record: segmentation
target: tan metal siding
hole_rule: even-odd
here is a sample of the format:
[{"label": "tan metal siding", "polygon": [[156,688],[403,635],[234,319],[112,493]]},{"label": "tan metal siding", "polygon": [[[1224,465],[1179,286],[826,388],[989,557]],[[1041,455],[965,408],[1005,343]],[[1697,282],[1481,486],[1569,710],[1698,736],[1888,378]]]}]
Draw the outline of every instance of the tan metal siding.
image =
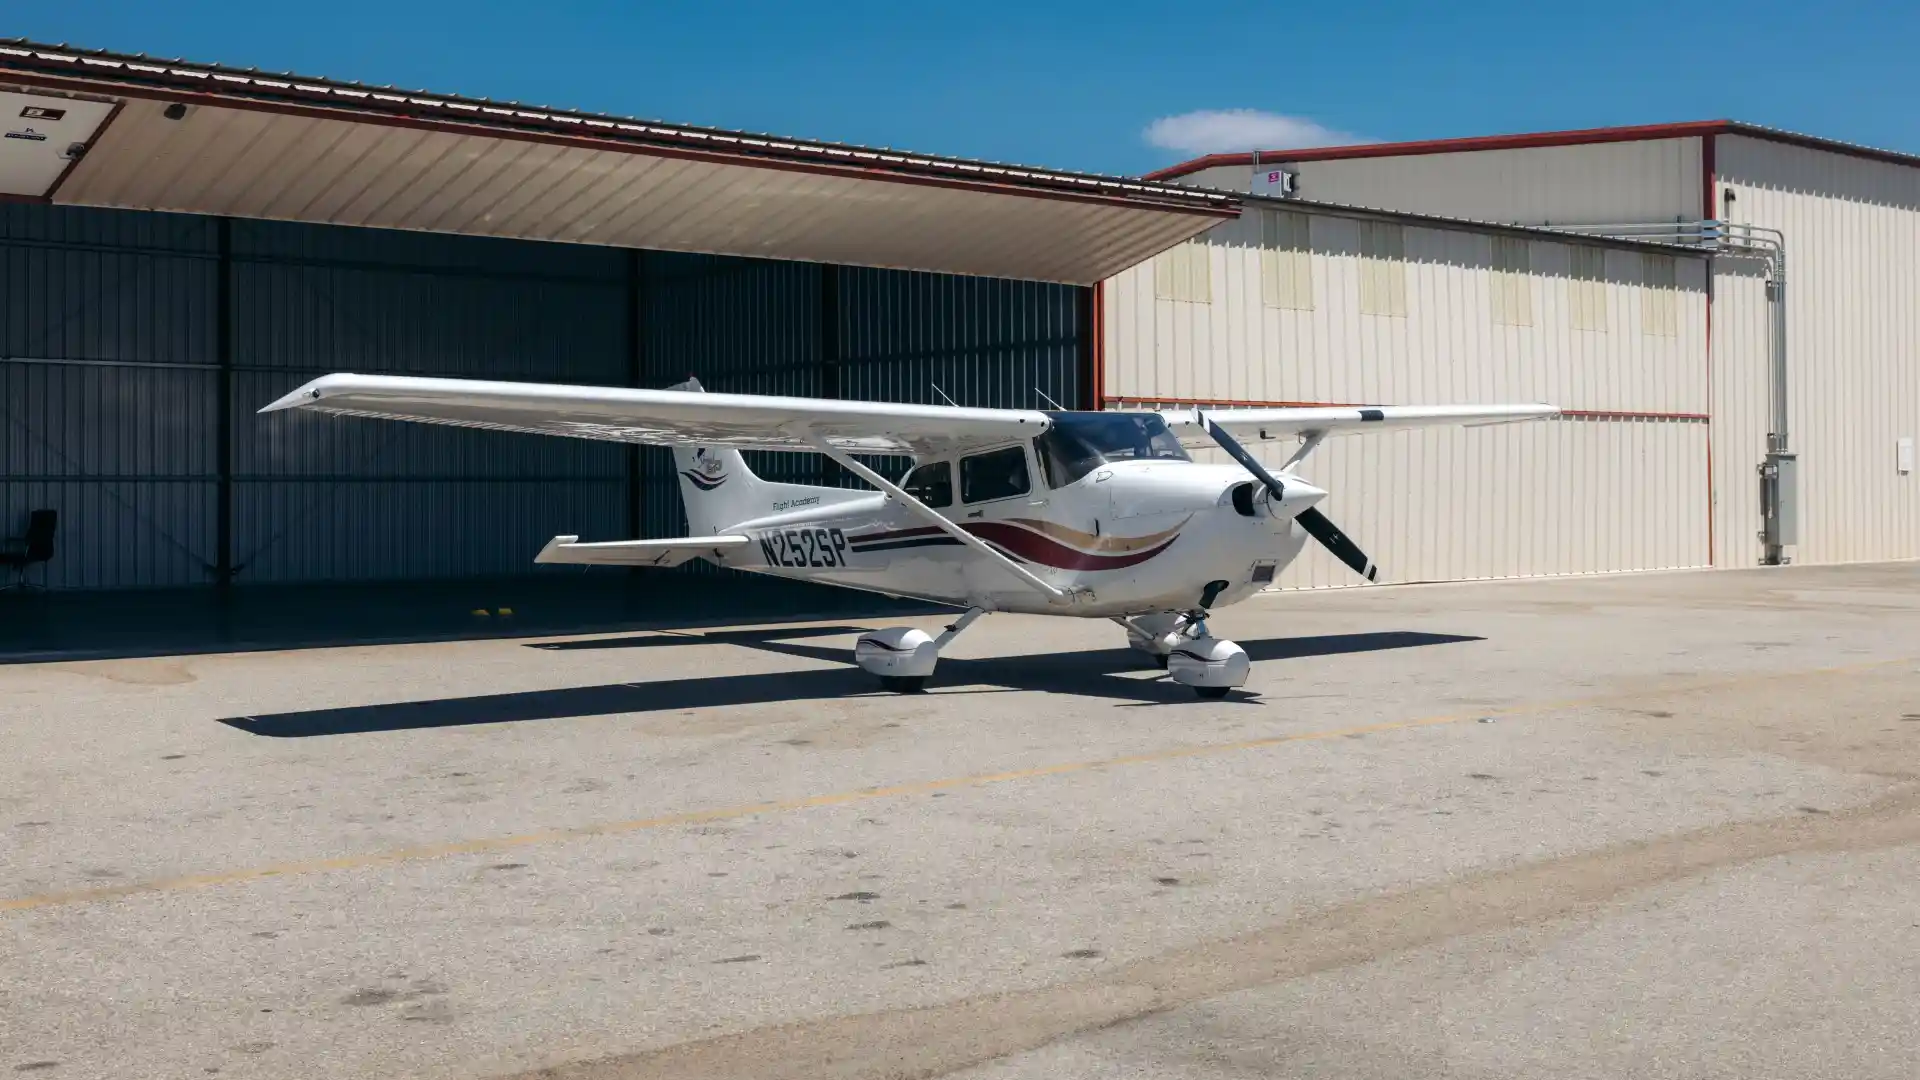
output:
[{"label": "tan metal siding", "polygon": [[1155,294],[1158,299],[1200,303],[1211,303],[1211,261],[1203,247],[1190,241],[1173,247],[1154,258]]},{"label": "tan metal siding", "polygon": [[1495,323],[1512,326],[1533,326],[1533,295],[1534,283],[1531,272],[1530,241],[1524,238],[1499,236],[1492,239],[1494,266],[1492,316]]},{"label": "tan metal siding", "polygon": [[[1900,438],[1920,436],[1920,210],[1920,169],[1743,137],[1722,137],[1716,143],[1720,187],[1736,191],[1732,219],[1782,230],[1786,236],[1789,275],[1788,330],[1793,445],[1800,455],[1801,542],[1792,553],[1796,561],[1822,563],[1920,557],[1920,477],[1897,471],[1896,448]],[[1758,287],[1732,284],[1723,272],[1715,297],[1716,472],[1731,486],[1750,486],[1766,430],[1765,297]],[[1729,527],[1750,535],[1757,526],[1757,513],[1722,500],[1723,509],[1739,513]],[[1732,348],[1737,333],[1752,338],[1736,355]]]},{"label": "tan metal siding", "polygon": [[1721,261],[1714,269],[1712,331],[1712,440],[1715,566],[1750,567],[1761,561],[1759,478],[1755,468],[1765,457],[1768,427],[1768,351],[1770,336],[1764,273],[1757,263]]},{"label": "tan metal siding", "polygon": [[1267,306],[1297,310],[1313,310],[1311,243],[1311,216],[1283,211],[1259,210],[1263,231],[1263,243],[1260,269],[1264,302]]},{"label": "tan metal siding", "polygon": [[[1332,494],[1321,508],[1380,564],[1382,584],[1579,574],[1705,566],[1708,559],[1705,496],[1707,428],[1698,421],[1635,419],[1564,419],[1475,430],[1447,429],[1329,439],[1300,473]],[[1364,583],[1315,544],[1277,579],[1278,588],[1344,587]],[[1197,452],[1196,460],[1226,462],[1223,452]]]},{"label": "tan metal siding", "polygon": [[1407,315],[1404,228],[1400,225],[1389,222],[1363,221],[1360,225],[1361,264],[1360,269],[1360,308],[1363,314],[1403,318]]},{"label": "tan metal siding", "polygon": [[1641,297],[1642,333],[1671,337],[1678,334],[1677,274],[1676,257],[1652,254],[1642,256],[1643,278]]},{"label": "tan metal siding", "polygon": [[1608,252],[1603,249],[1587,247],[1570,248],[1572,278],[1570,288],[1573,326],[1580,331],[1608,332],[1609,327],[1606,280]]},{"label": "tan metal siding", "polygon": [[1312,310],[1278,309],[1264,304],[1261,281],[1262,239],[1258,220],[1228,222],[1203,235],[1195,247],[1209,256],[1214,302],[1206,306],[1156,299],[1152,266],[1136,267],[1108,281],[1105,390],[1108,397],[1320,402],[1542,400],[1567,408],[1605,412],[1706,413],[1704,263],[1688,258],[1677,264],[1678,335],[1643,334],[1638,295],[1644,279],[1639,252],[1611,251],[1606,263],[1608,334],[1574,331],[1570,308],[1571,244],[1532,241],[1530,285],[1537,302],[1533,327],[1498,326],[1492,320],[1492,235],[1461,229],[1407,228],[1404,233],[1407,319],[1364,317],[1360,305],[1360,220],[1331,213],[1312,214]]},{"label": "tan metal siding", "polygon": [[[1499,325],[1493,319],[1493,235],[1468,229],[1404,228],[1405,318],[1383,318],[1362,312],[1363,227],[1372,223],[1318,210],[1310,214],[1312,310],[1277,308],[1264,303],[1265,228],[1256,214],[1205,233],[1198,246],[1211,254],[1214,303],[1199,305],[1154,299],[1153,269],[1138,266],[1107,283],[1105,392],[1110,404],[1213,402],[1443,403],[1541,401],[1600,415],[1502,428],[1331,439],[1303,472],[1334,492],[1325,509],[1378,558],[1394,581],[1595,572],[1703,565],[1708,561],[1704,262],[1687,258],[1676,263],[1677,334],[1643,334],[1641,252],[1607,249],[1600,265],[1607,333],[1574,330],[1572,314],[1572,244],[1532,241],[1524,283],[1536,302],[1532,326]],[[1282,580],[1290,586],[1349,584],[1352,574],[1314,554]]]}]

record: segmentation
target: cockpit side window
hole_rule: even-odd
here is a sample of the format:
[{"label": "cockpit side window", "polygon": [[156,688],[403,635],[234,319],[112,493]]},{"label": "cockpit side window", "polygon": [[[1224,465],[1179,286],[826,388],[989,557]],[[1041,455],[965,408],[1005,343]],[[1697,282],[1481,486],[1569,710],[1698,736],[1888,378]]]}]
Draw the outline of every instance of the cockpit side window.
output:
[{"label": "cockpit side window", "polygon": [[952,466],[948,461],[925,463],[912,471],[900,485],[903,490],[929,507],[940,508],[949,506],[952,501]]},{"label": "cockpit side window", "polygon": [[963,502],[971,504],[1026,494],[1030,489],[1025,445],[1020,445],[961,458],[961,495]]}]

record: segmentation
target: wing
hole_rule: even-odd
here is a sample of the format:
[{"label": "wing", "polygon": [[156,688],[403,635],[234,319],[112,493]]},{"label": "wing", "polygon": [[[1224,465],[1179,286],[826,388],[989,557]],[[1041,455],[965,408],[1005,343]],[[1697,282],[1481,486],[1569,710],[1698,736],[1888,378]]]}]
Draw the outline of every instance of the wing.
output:
[{"label": "wing", "polygon": [[1196,417],[1200,411],[1244,443],[1252,443],[1323,434],[1330,436],[1437,426],[1486,426],[1557,416],[1560,410],[1552,405],[1475,405],[1288,408],[1162,411],[1162,415],[1184,446],[1192,448],[1214,445]]},{"label": "wing", "polygon": [[633,443],[812,452],[808,430],[847,452],[929,456],[1038,435],[1049,425],[1043,412],[966,408],[697,392],[332,373],[312,381],[260,410],[264,412],[291,409]]},{"label": "wing", "polygon": [[746,535],[719,535],[715,536],[585,543],[578,543],[578,536],[556,536],[535,557],[535,563],[637,566],[677,566],[700,556],[717,556],[726,549],[744,546],[751,541]]}]

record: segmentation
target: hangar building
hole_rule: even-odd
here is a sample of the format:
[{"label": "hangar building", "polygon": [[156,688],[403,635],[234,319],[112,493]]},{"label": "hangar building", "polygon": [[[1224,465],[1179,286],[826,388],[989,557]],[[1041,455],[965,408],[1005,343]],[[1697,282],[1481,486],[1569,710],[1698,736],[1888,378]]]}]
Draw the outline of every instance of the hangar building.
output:
[{"label": "hangar building", "polygon": [[[1695,480],[1673,495],[1691,525],[1686,562],[1735,567],[1784,560],[1824,563],[1920,557],[1920,499],[1912,469],[1920,424],[1920,158],[1727,121],[1217,156],[1164,169],[1150,178],[1240,192],[1287,190],[1296,196],[1407,211],[1673,241],[1696,250],[1706,270],[1680,269],[1679,352],[1635,368],[1626,356],[1555,359],[1529,348],[1529,358],[1558,366],[1547,386],[1568,406],[1658,414],[1694,433],[1660,441],[1639,482],[1679,469]],[[1425,356],[1437,361],[1453,343],[1509,348],[1526,334],[1570,335],[1580,349],[1623,336],[1650,342],[1651,289],[1666,286],[1674,270],[1658,257],[1581,262],[1563,250],[1537,243],[1491,247],[1496,276],[1538,267],[1547,280],[1475,301],[1472,316],[1442,331]],[[1785,410],[1784,542],[1768,549],[1762,466],[1767,465],[1776,406]],[[1638,272],[1645,284],[1638,309],[1583,283],[1597,274],[1612,292]],[[1355,388],[1365,397],[1418,391],[1421,384],[1374,380]],[[1179,339],[1178,315],[1161,306],[1147,327]],[[1261,320],[1215,313],[1214,330],[1230,335]],[[1596,552],[1595,569],[1611,569],[1635,560]],[[1249,233],[1237,222],[1201,240]],[[1662,333],[1671,325],[1664,302],[1656,319]],[[1137,391],[1176,396],[1156,382]]]},{"label": "hangar building", "polygon": [[[1771,311],[1763,236],[1701,224],[1729,191],[1727,219],[1780,229],[1793,269],[1787,352],[1799,496],[1775,555],[1806,561],[1906,557],[1920,542],[1909,483],[1915,410],[1913,293],[1919,172],[1913,159],[1729,125],[1211,158],[1135,180],[707,129],[16,41],[0,50],[0,404],[0,532],[14,534],[37,507],[61,511],[59,556],[42,568],[55,588],[108,589],[534,575],[531,553],[559,532],[595,539],[679,533],[681,512],[665,451],[254,410],[311,376],[332,369],[659,387],[696,372],[711,389],[994,406],[1553,401],[1565,417],[1511,428],[1333,441],[1308,472],[1334,493],[1326,508],[1398,581],[1589,572],[1761,562],[1759,465],[1767,459]],[[1346,571],[1313,547],[1284,585],[1346,585]],[[755,465],[780,479],[835,478],[817,458],[770,454]]]}]

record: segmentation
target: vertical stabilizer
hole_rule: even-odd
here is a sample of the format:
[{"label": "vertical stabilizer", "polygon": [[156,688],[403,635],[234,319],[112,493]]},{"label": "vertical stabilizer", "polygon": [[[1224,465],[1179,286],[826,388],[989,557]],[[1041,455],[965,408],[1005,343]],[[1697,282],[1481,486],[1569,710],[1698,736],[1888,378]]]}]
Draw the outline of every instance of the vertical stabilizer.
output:
[{"label": "vertical stabilizer", "polygon": [[[751,471],[739,451],[728,448],[675,446],[672,454],[692,535],[719,535],[746,521],[766,517],[792,507],[836,504],[868,494],[858,490],[777,483],[762,479]],[[666,388],[673,391],[704,392],[698,380],[690,377],[687,381]]]}]

